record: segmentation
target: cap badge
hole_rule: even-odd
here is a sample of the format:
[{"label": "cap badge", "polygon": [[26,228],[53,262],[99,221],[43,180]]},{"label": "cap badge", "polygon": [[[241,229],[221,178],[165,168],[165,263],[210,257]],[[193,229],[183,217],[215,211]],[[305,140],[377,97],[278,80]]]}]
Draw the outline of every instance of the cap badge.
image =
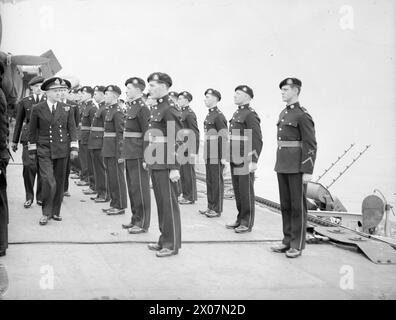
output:
[{"label": "cap badge", "polygon": [[287,82],[285,82],[289,85],[293,85],[293,80],[291,79],[287,79]]},{"label": "cap badge", "polygon": [[155,81],[159,80],[159,78],[158,74],[156,74],[153,76],[153,80],[157,80]]}]

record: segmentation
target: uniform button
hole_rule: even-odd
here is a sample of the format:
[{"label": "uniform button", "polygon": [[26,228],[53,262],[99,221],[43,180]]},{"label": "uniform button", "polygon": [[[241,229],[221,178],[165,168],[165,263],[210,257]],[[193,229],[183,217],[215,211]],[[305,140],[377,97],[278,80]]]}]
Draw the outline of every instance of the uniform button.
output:
[{"label": "uniform button", "polygon": [[288,111],[286,111],[285,114],[288,114]]},{"label": "uniform button", "polygon": [[282,128],[279,128],[279,131],[282,131]]},{"label": "uniform button", "polygon": [[291,123],[288,124],[291,125]]},{"label": "uniform button", "polygon": [[50,143],[52,143],[52,140],[50,140]]},{"label": "uniform button", "polygon": [[281,119],[282,122],[284,122],[284,119]]},{"label": "uniform button", "polygon": [[293,109],[294,107],[294,105],[291,105],[290,108]]},{"label": "uniform button", "polygon": [[52,138],[51,134],[49,137]]},{"label": "uniform button", "polygon": [[281,150],[281,147],[279,147],[279,150]]},{"label": "uniform button", "polygon": [[63,142],[62,138],[60,141],[61,142]]},{"label": "uniform button", "polygon": [[279,137],[278,140],[281,140],[281,137]]}]

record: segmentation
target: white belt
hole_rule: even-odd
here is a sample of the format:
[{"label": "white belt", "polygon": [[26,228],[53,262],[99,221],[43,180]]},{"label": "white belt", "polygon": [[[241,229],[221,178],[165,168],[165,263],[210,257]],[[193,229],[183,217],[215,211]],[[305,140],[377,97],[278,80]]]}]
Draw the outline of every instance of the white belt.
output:
[{"label": "white belt", "polygon": [[167,141],[167,137],[163,136],[150,136],[149,139],[150,142],[162,143],[166,143]]},{"label": "white belt", "polygon": [[278,147],[301,147],[302,144],[301,141],[279,141],[278,139],[277,143],[278,141]]},{"label": "white belt", "polygon": [[217,140],[219,137],[219,135],[205,135],[205,140]]},{"label": "white belt", "polygon": [[244,141],[248,141],[248,137],[247,136],[231,135],[229,136],[229,140]]},{"label": "white belt", "polygon": [[91,127],[91,131],[104,132],[105,129],[102,127]]},{"label": "white belt", "polygon": [[91,130],[91,127],[87,126],[81,126],[81,128],[79,129],[84,130],[89,130],[87,131]]},{"label": "white belt", "polygon": [[104,132],[104,137],[116,137],[116,132]]},{"label": "white belt", "polygon": [[124,131],[123,135],[124,139],[125,137],[132,138],[139,138],[143,137],[143,133],[139,132],[130,132]]}]

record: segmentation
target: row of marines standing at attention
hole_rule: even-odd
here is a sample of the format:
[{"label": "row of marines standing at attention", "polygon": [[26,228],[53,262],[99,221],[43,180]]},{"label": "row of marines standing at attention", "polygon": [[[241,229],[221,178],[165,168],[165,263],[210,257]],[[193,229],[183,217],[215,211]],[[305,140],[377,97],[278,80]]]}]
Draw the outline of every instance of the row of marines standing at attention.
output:
[{"label": "row of marines standing at attention", "polygon": [[[50,220],[61,221],[60,208],[64,196],[70,196],[68,189],[69,177],[76,180],[77,186],[87,186],[81,191],[97,203],[111,202],[109,207],[101,209],[108,215],[125,214],[128,193],[132,215],[130,222],[121,226],[133,234],[145,233],[149,230],[151,213],[150,184],[151,180],[158,212],[160,236],[157,242],[147,246],[159,257],[176,255],[181,246],[181,226],[179,205],[192,205],[197,199],[195,165],[198,159],[200,135],[196,115],[189,105],[193,98],[189,91],[169,92],[173,80],[167,73],[155,72],[148,77],[148,94],[143,93],[146,88],[145,80],[137,77],[128,78],[125,82],[127,101],[124,109],[120,103],[121,89],[115,85],[87,87],[72,90],[68,80],[56,76],[46,80],[38,75],[29,82],[32,94],[21,100],[17,108],[16,124],[12,141],[12,150],[17,151],[18,143],[22,144],[23,175],[26,194],[25,208],[29,208],[34,200],[33,184],[37,175],[36,201],[44,210],[39,225],[47,225]],[[237,210],[236,220],[225,227],[239,233],[251,232],[254,224],[255,209],[254,176],[262,148],[262,136],[259,117],[250,104],[254,96],[253,90],[247,84],[235,87],[234,100],[237,108],[229,124],[218,106],[222,96],[218,90],[209,87],[204,93],[208,113],[204,122],[204,156],[206,172],[207,208],[198,211],[209,219],[219,217],[223,210],[224,186],[223,173],[226,163],[230,163],[231,175]],[[279,86],[287,106],[282,112],[278,124],[278,145],[276,169],[278,176],[284,238],[281,245],[272,247],[274,252],[285,252],[288,257],[298,257],[304,248],[305,236],[306,210],[304,186],[312,174],[316,153],[316,144],[314,126],[311,116],[297,103],[302,84],[297,78],[286,78]]]}]

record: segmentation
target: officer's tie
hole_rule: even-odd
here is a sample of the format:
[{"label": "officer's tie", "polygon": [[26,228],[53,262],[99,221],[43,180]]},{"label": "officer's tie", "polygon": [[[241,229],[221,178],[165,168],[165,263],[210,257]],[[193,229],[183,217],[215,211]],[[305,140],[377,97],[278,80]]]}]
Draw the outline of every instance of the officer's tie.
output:
[{"label": "officer's tie", "polygon": [[55,104],[53,104],[52,107],[52,114],[54,117],[55,111]]}]

